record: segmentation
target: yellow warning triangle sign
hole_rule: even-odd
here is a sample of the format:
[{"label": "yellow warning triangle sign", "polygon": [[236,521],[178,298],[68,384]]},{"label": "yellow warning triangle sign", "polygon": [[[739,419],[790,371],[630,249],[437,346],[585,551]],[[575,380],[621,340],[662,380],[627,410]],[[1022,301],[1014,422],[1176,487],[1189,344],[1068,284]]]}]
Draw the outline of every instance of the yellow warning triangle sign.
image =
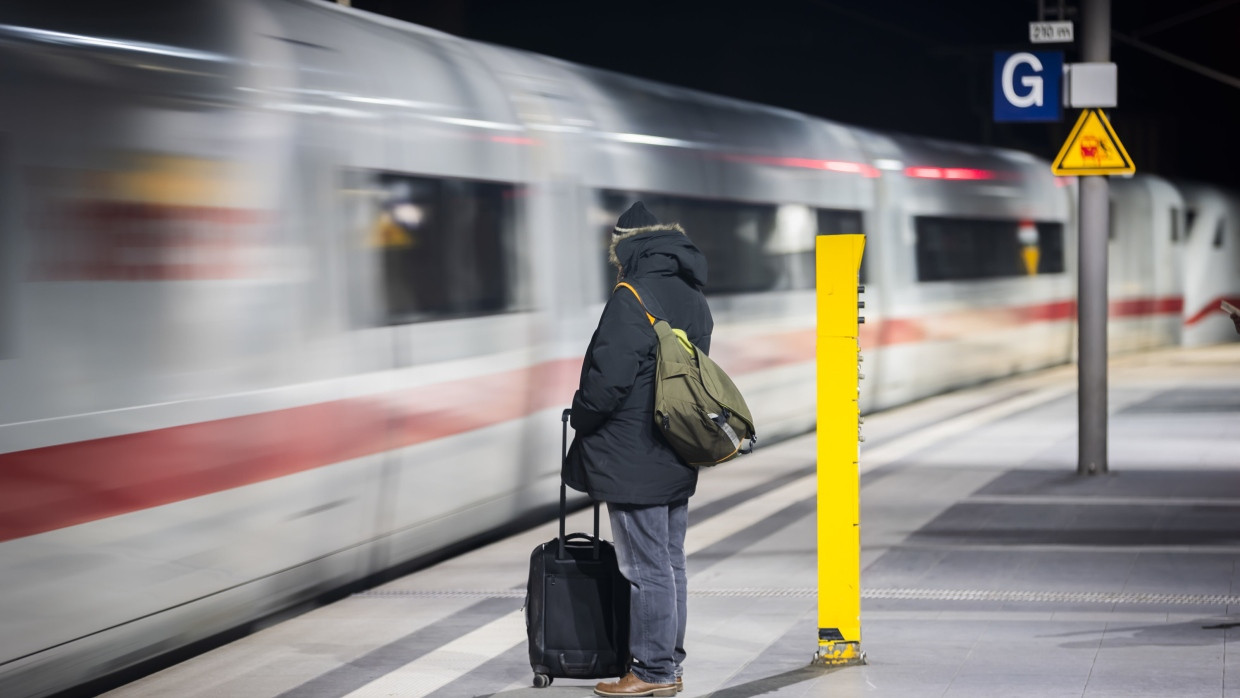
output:
[{"label": "yellow warning triangle sign", "polygon": [[1090,175],[1131,174],[1135,172],[1135,166],[1103,112],[1098,109],[1087,109],[1082,112],[1071,133],[1052,165],[1052,172],[1056,175]]}]

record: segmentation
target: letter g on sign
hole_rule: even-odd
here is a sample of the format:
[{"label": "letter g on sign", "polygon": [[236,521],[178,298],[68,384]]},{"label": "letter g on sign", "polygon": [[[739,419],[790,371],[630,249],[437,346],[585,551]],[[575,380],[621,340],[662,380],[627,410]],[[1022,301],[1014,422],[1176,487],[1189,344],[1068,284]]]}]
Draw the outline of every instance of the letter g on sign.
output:
[{"label": "letter g on sign", "polygon": [[1013,81],[1017,67],[1023,64],[1029,65],[1035,72],[1040,73],[1043,69],[1042,63],[1034,54],[1022,52],[1011,55],[1003,65],[1001,84],[1004,96],[1009,103],[1018,108],[1024,108],[1032,106],[1042,106],[1044,98],[1043,81],[1041,75],[1027,75],[1020,78],[1021,85],[1030,89],[1023,95],[1017,94]]}]

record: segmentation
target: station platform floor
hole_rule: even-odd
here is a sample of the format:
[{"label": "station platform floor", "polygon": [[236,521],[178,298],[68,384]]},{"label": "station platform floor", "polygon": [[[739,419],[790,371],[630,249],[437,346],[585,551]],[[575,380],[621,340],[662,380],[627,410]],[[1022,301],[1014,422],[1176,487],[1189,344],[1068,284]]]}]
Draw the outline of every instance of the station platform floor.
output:
[{"label": "station platform floor", "polygon": [[[1062,367],[939,397],[866,417],[861,461],[862,665],[832,669],[809,666],[817,644],[814,442],[812,435],[774,445],[703,474],[691,506],[688,538],[690,602],[683,698],[776,696],[977,697],[1240,697],[1240,345],[1117,356],[1110,364],[1109,474],[1077,477],[1076,367]],[[549,688],[532,688],[522,608],[530,550],[555,535],[554,521],[301,615],[105,694],[111,698],[469,696],[564,698],[591,695],[594,682],[557,679]],[[572,515],[569,530],[589,530],[590,509]]]}]

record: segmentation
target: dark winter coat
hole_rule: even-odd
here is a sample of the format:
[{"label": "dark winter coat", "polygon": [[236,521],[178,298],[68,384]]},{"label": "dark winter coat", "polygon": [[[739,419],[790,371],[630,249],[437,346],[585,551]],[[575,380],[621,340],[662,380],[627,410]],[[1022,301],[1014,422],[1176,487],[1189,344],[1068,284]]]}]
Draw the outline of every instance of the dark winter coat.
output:
[{"label": "dark winter coat", "polygon": [[[653,416],[654,383],[657,337],[635,295],[621,287],[611,294],[586,352],[579,385],[572,404],[571,423],[576,433],[563,470],[565,483],[599,501],[643,505],[667,504],[688,498],[696,489],[697,470],[683,463],[655,428]],[[709,352],[713,320],[701,288],[706,281],[706,259],[677,224],[634,229],[613,238],[610,254],[611,263],[622,270],[622,279],[636,287],[649,308],[676,328],[684,330],[692,342],[703,351]]]}]

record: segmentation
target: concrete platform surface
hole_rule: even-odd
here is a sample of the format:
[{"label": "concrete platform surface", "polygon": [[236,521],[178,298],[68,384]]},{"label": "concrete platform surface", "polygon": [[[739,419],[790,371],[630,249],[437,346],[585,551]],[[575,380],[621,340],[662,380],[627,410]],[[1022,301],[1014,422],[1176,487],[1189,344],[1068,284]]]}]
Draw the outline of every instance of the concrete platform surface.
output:
[{"label": "concrete platform surface", "polygon": [[[1113,359],[1110,374],[1109,475],[1076,477],[1076,373],[1065,366],[867,416],[862,461],[862,666],[828,670],[809,666],[816,647],[815,444],[812,436],[785,442],[705,473],[691,506],[689,535],[690,615],[684,698],[776,696],[1181,698],[1240,697],[1240,346],[1164,351]],[[573,697],[591,695],[594,681],[557,680],[547,689],[532,688],[522,608],[530,549],[555,535],[553,522],[287,621],[106,694],[112,698],[437,696]],[[589,509],[573,515],[569,530],[588,530]]]}]

